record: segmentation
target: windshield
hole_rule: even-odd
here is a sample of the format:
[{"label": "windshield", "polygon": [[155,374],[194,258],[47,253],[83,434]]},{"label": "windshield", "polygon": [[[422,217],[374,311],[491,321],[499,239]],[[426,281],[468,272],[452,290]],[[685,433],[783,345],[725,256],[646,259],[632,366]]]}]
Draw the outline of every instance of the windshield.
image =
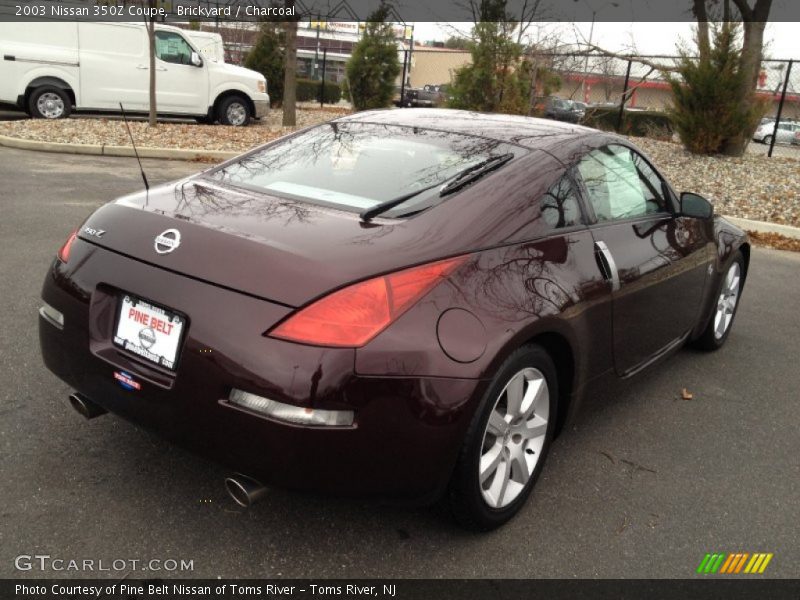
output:
[{"label": "windshield", "polygon": [[208,176],[218,181],[269,193],[360,212],[392,199],[420,192],[421,199],[407,202],[393,212],[407,213],[419,210],[422,204],[438,198],[438,187],[464,170],[491,157],[509,153],[513,147],[499,141],[452,133],[400,126],[357,123],[328,123],[273,145],[212,172]]}]

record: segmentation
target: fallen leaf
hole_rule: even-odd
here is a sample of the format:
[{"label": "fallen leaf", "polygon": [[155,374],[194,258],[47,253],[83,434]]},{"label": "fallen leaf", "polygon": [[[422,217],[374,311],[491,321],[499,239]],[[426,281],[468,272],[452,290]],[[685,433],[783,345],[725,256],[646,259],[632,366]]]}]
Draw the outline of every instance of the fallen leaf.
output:
[{"label": "fallen leaf", "polygon": [[693,398],[693,394],[689,392],[686,388],[683,388],[681,394],[683,400],[692,400]]}]

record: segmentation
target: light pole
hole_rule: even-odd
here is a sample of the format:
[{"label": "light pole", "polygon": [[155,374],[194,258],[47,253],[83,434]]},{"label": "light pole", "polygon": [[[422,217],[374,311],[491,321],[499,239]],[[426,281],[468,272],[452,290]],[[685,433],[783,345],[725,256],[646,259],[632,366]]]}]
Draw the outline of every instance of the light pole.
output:
[{"label": "light pole", "polygon": [[[588,0],[582,0],[592,12],[592,16],[588,41],[588,44],[591,50],[594,26],[598,12],[609,6],[616,7],[620,5],[616,2],[608,2],[596,9],[592,5]],[[581,85],[582,101],[587,102],[586,86],[586,82],[588,71],[589,56],[587,52],[584,63],[584,70]],[[573,0],[577,3],[580,0]]]}]

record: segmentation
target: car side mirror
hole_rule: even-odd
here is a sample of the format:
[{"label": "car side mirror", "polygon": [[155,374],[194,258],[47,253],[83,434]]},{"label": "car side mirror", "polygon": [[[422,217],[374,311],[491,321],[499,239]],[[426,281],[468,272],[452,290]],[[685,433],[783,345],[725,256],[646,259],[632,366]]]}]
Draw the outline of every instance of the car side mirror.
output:
[{"label": "car side mirror", "polygon": [[680,197],[680,214],[689,217],[707,219],[713,217],[713,205],[703,197],[691,192],[683,192]]},{"label": "car side mirror", "polygon": [[196,52],[192,52],[191,55],[191,64],[197,67],[202,67],[203,65],[203,61],[199,54]]}]

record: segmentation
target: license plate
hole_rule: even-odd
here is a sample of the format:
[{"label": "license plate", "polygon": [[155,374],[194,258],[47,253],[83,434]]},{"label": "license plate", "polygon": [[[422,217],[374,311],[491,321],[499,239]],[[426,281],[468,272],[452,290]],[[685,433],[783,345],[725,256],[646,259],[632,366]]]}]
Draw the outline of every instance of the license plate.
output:
[{"label": "license plate", "polygon": [[168,369],[174,370],[185,325],[185,318],[173,312],[147,302],[125,293],[120,299],[117,324],[113,340],[114,344],[151,362]]}]

